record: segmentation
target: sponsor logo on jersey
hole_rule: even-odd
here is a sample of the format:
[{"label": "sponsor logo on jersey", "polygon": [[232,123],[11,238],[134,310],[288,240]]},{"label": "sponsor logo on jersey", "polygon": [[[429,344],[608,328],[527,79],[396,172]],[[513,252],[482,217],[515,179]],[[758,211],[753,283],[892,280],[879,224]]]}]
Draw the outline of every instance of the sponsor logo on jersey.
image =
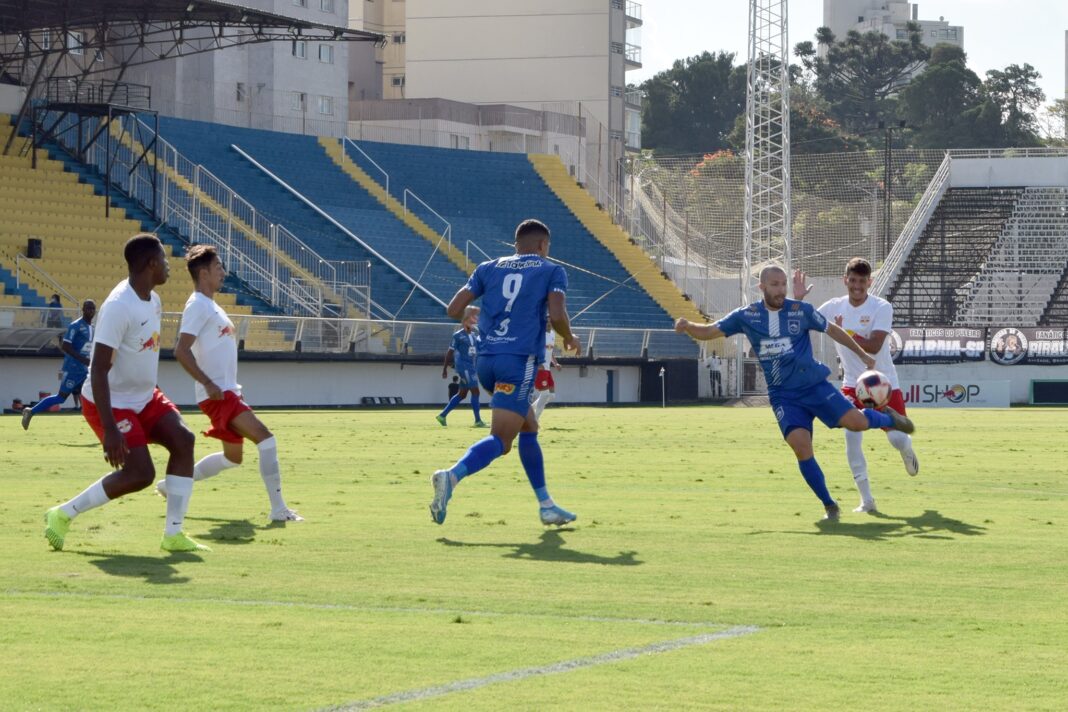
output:
[{"label": "sponsor logo on jersey", "polygon": [[760,350],[757,357],[764,358],[768,357],[772,358],[781,356],[792,351],[792,343],[790,339],[785,337],[778,338],[762,339],[760,343]]},{"label": "sponsor logo on jersey", "polygon": [[797,321],[788,321],[788,332],[793,335],[799,335],[801,331],[801,324]]},{"label": "sponsor logo on jersey", "polygon": [[219,327],[219,338],[227,336],[233,337],[234,333],[234,329],[232,324],[227,324]]},{"label": "sponsor logo on jersey", "polygon": [[121,434],[127,434],[132,430],[132,426],[131,422],[127,419],[123,419],[116,424],[117,428]]},{"label": "sponsor logo on jersey", "polygon": [[514,391],[516,387],[514,384],[506,383],[497,383],[494,389],[494,393],[501,393],[504,395],[511,395]]},{"label": "sponsor logo on jersey", "polygon": [[160,347],[160,336],[159,332],[153,332],[152,336],[145,340],[143,340],[139,351],[143,352],[147,350],[159,351]]}]

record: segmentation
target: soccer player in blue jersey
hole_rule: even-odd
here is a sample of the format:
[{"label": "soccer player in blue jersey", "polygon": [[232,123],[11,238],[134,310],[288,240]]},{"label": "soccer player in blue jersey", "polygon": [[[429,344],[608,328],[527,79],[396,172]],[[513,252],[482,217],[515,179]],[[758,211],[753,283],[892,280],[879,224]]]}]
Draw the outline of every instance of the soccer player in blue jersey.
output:
[{"label": "soccer player in blue jersey", "polygon": [[82,317],[74,321],[68,326],[61,344],[61,349],[65,354],[60,373],[60,385],[58,394],[43,399],[31,408],[25,408],[22,413],[22,428],[28,429],[32,418],[39,413],[49,411],[52,407],[62,405],[71,393],[79,393],[88,373],[89,360],[93,335],[92,323],[96,313],[95,301],[87,300],[82,305]]},{"label": "soccer player in blue jersey", "polygon": [[475,427],[487,427],[480,417],[480,405],[476,366],[477,360],[477,353],[481,338],[476,327],[480,309],[470,304],[464,311],[462,322],[462,328],[454,332],[450,346],[445,354],[442,374],[442,378],[448,378],[448,367],[451,362],[459,378],[460,387],[457,393],[451,397],[442,412],[435,417],[440,426],[447,426],[446,417],[470,392]]},{"label": "soccer player in blue jersey", "polygon": [[454,295],[447,308],[450,318],[460,319],[469,304],[481,297],[479,328],[482,339],[477,365],[479,382],[491,394],[492,414],[490,435],[475,443],[450,469],[436,471],[431,479],[434,495],[430,510],[433,521],[441,525],[446,517],[447,505],[457,484],[508,452],[517,436],[520,460],[538,500],[540,520],[545,525],[562,525],[576,520],[576,515],[557,506],[547,491],[542,452],[537,439],[538,424],[531,405],[536,369],[544,349],[547,312],[553,328],[562,338],[565,349],[579,352],[581,343],[572,332],[566,306],[567,277],[564,269],[546,259],[550,245],[550,231],[538,220],[524,220],[515,231],[516,254],[484,262],[477,267],[465,286]]},{"label": "soccer player in blue jersey", "polygon": [[831,371],[813,357],[809,330],[826,332],[831,339],[847,348],[871,369],[876,361],[840,327],[828,321],[810,304],[786,298],[788,277],[781,267],[770,265],[761,269],[759,284],[764,299],[735,310],[715,323],[695,324],[685,319],[676,320],[675,331],[703,340],[744,333],[759,359],[767,380],[770,403],[783,436],[796,455],[800,471],[808,485],[825,506],[825,519],[837,520],[840,515],[839,507],[828,491],[823,473],[813,455],[812,440],[812,423],[817,417],[828,427],[859,431],[875,428],[889,428],[911,434],[915,427],[909,419],[890,408],[882,412],[871,409],[859,410],[826,380]]}]

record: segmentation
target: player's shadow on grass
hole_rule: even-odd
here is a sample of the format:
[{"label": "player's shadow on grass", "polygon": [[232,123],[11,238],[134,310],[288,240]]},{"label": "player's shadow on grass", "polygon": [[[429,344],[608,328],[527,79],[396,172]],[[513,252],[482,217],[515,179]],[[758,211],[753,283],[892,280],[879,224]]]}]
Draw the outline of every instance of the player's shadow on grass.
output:
[{"label": "player's shadow on grass", "polygon": [[186,520],[214,523],[212,529],[202,538],[223,544],[248,544],[254,542],[257,526],[247,519],[225,519],[202,517],[195,518],[186,516]]},{"label": "player's shadow on grass", "polygon": [[501,556],[505,558],[570,563],[624,566],[633,566],[643,564],[636,557],[637,551],[622,551],[616,556],[608,557],[565,548],[565,541],[562,532],[574,531],[570,529],[545,530],[537,543],[473,543],[457,541],[442,537],[437,540],[445,546],[460,547],[486,547],[512,549]]},{"label": "player's shadow on grass", "polygon": [[203,560],[198,554],[190,552],[178,552],[156,556],[138,556],[92,552],[76,552],[82,556],[93,557],[89,562],[107,575],[134,578],[142,578],[146,583],[157,584],[180,584],[190,582],[190,577],[178,575],[179,571],[173,564],[192,562],[202,562]]},{"label": "player's shadow on grass", "polygon": [[909,537],[940,540],[951,540],[959,536],[980,536],[986,534],[986,528],[947,517],[934,510],[925,510],[922,514],[914,516],[894,516],[879,512],[874,512],[869,515],[873,520],[865,523],[846,521],[822,521],[817,523],[819,534],[847,536],[880,541],[897,538]]}]

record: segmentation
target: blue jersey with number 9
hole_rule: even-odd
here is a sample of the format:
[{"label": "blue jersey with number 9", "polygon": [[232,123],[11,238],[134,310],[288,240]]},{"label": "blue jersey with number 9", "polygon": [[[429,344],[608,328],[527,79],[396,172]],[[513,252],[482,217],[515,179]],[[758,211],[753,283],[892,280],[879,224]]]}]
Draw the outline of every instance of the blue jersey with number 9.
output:
[{"label": "blue jersey with number 9", "polygon": [[478,326],[482,339],[480,354],[540,355],[543,351],[547,316],[547,299],[550,292],[566,293],[567,279],[563,268],[535,254],[518,254],[481,263],[468,280],[466,289],[481,299],[481,309]]}]

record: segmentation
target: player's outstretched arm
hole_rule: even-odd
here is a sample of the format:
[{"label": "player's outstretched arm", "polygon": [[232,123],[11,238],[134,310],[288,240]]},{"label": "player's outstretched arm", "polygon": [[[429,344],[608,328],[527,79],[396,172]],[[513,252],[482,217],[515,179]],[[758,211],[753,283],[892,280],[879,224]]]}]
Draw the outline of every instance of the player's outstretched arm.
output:
[{"label": "player's outstretched arm", "polygon": [[577,354],[581,353],[581,344],[579,338],[572,333],[569,317],[567,313],[565,293],[554,291],[548,294],[548,309],[549,319],[553,329],[563,338],[563,347],[565,351],[572,351]]},{"label": "player's outstretched arm", "polygon": [[469,305],[477,298],[466,286],[457,291],[449,303],[446,308],[447,315],[451,318],[457,321],[462,321],[465,309]]},{"label": "player's outstretched arm", "polygon": [[848,348],[856,354],[869,369],[875,367],[875,359],[852,337],[843,329],[835,323],[828,323],[826,332],[829,337],[836,342]]},{"label": "player's outstretched arm", "polygon": [[679,318],[675,323],[674,328],[677,333],[684,333],[698,340],[709,340],[721,337],[726,335],[714,324],[697,324],[684,318]]},{"label": "player's outstretched arm", "polygon": [[90,380],[93,393],[93,402],[97,409],[101,425],[104,431],[103,445],[106,459],[109,464],[117,469],[122,468],[129,450],[124,437],[119,430],[112,411],[110,399],[110,389],[108,375],[112,367],[114,348],[98,342],[94,347],[90,370]]},{"label": "player's outstretched arm", "polygon": [[223,400],[223,394],[221,390],[200,368],[191,350],[192,346],[196,339],[195,334],[181,333],[175,348],[175,358],[189,375],[195,380],[203,385],[210,400]]}]

